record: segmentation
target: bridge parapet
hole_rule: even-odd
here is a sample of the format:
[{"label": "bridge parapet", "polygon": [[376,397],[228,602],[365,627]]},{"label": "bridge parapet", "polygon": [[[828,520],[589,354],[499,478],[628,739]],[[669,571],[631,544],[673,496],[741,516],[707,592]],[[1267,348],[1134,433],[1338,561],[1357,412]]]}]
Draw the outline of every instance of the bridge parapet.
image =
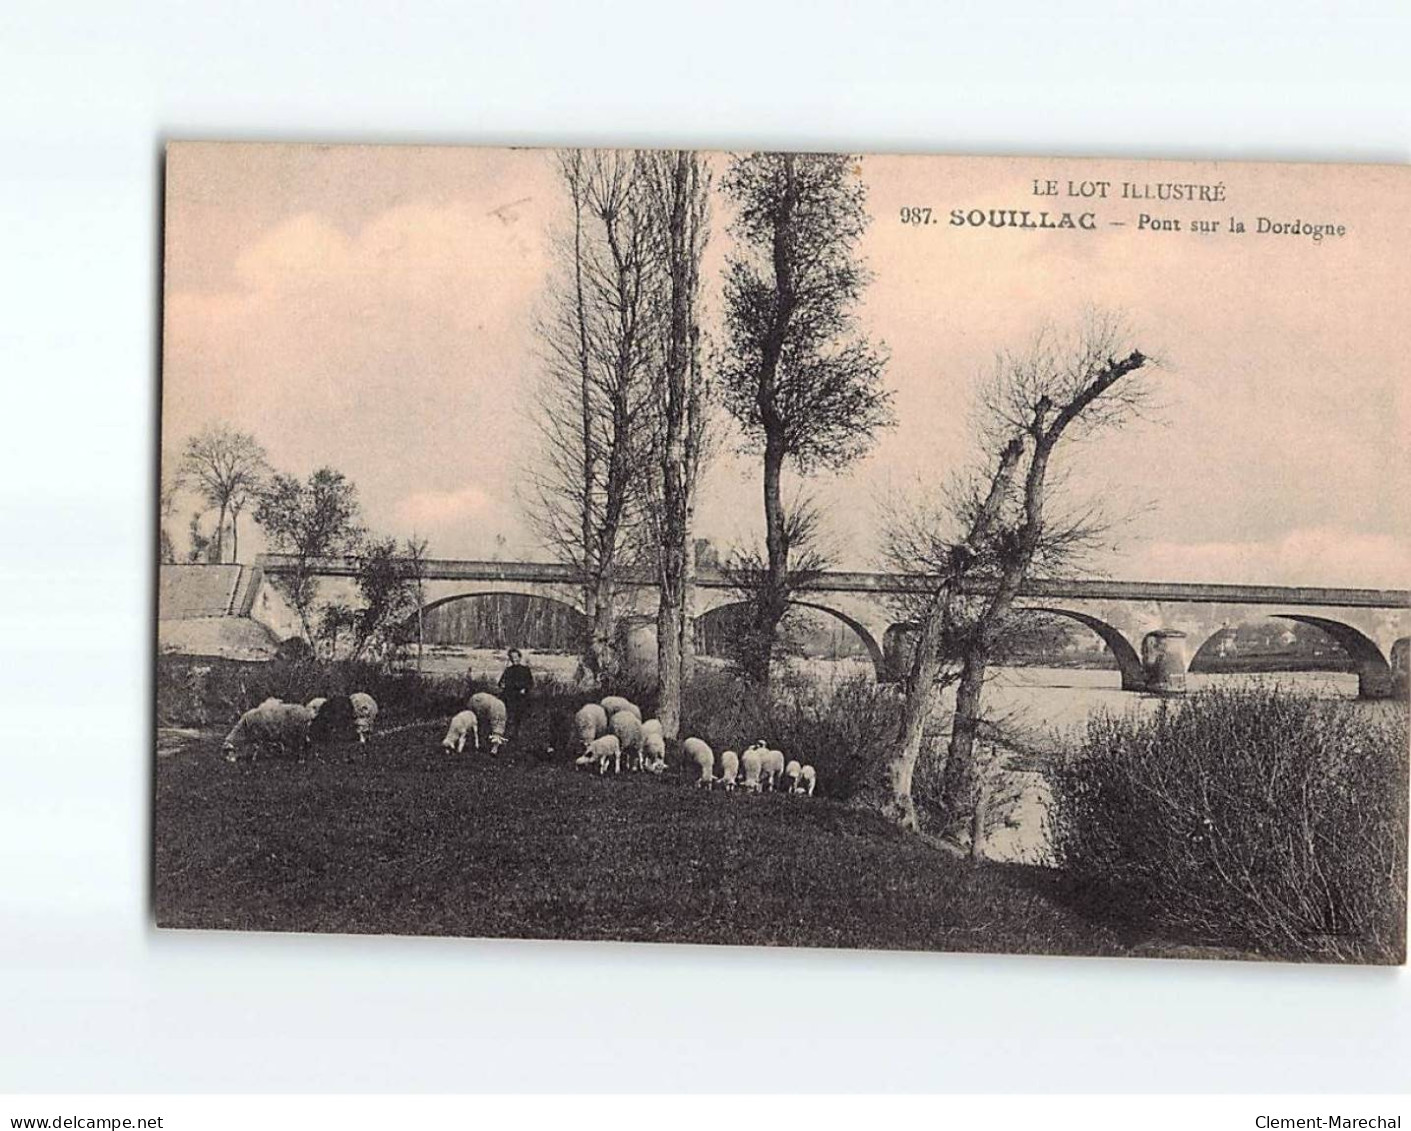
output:
[{"label": "bridge parapet", "polygon": [[[1068,617],[1088,626],[1106,641],[1121,670],[1123,689],[1179,693],[1189,658],[1220,629],[1265,616],[1316,625],[1338,642],[1357,665],[1362,693],[1369,698],[1405,693],[1406,678],[1393,676],[1392,657],[1404,661],[1411,632],[1411,591],[1336,587],[1295,587],[1087,579],[1034,579],[1022,586],[1016,607]],[[906,626],[896,598],[925,593],[939,583],[931,576],[830,570],[815,577],[796,594],[796,603],[828,613],[852,627],[866,646],[881,679],[895,679],[901,673],[886,644],[904,638]],[[480,595],[521,593],[557,601],[582,611],[583,576],[573,566],[561,563],[430,559],[422,564],[428,605]],[[655,617],[656,579],[650,568],[621,570],[616,582],[628,598],[625,620],[648,623]],[[739,579],[722,570],[706,568],[696,574],[694,618],[741,599]],[[315,561],[312,572],[325,580],[324,599],[356,600],[357,559],[340,558]],[[269,554],[255,560],[265,576],[289,572],[296,564],[290,556]],[[981,577],[966,584],[964,593],[984,596],[991,584]]]},{"label": "bridge parapet", "polygon": [[[1021,596],[1099,600],[1301,605],[1374,608],[1411,608],[1411,590],[1140,581],[1101,579],[1031,579],[1020,590]],[[565,563],[543,562],[427,559],[422,572],[427,580],[460,580],[540,583],[583,584],[582,572]],[[815,593],[919,594],[927,592],[940,581],[935,576],[851,571],[825,571],[801,587]],[[699,568],[694,584],[706,589],[738,589],[740,580],[717,568]],[[313,562],[313,573],[326,576],[355,576],[358,570],[356,558],[327,558]],[[636,587],[656,587],[656,577],[649,568],[624,568],[617,577],[618,584]],[[272,573],[289,572],[296,564],[292,555],[259,554],[255,564]],[[962,587],[968,595],[992,592],[993,580],[978,578]]]}]

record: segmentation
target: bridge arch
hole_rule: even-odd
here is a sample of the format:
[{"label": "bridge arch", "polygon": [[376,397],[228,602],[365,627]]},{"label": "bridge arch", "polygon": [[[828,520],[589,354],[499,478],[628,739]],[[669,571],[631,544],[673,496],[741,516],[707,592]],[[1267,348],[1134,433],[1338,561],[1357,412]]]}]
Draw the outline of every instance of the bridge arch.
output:
[{"label": "bridge arch", "polygon": [[[1267,619],[1292,621],[1318,628],[1341,648],[1352,662],[1359,678],[1359,698],[1386,698],[1396,693],[1396,682],[1391,664],[1377,643],[1356,627],[1331,618],[1309,614],[1280,612],[1249,618],[1247,624]],[[1226,630],[1230,626],[1225,626],[1207,636],[1193,655],[1193,659]]]},{"label": "bridge arch", "polygon": [[[509,599],[527,603],[528,607],[549,606],[571,625],[568,634],[575,638],[571,644],[567,639],[560,642],[570,653],[578,648],[578,640],[587,629],[588,616],[572,602],[541,593],[496,589],[478,589],[445,595],[429,601],[421,607],[420,612],[424,623],[431,614],[460,602]],[[532,627],[521,624],[516,630],[504,633],[506,644],[515,644],[541,651],[554,651],[559,650],[550,646],[547,638],[535,638]],[[547,636],[564,635],[562,632],[555,634],[550,627]],[[513,641],[507,637],[519,637]]]},{"label": "bridge arch", "polygon": [[[1013,615],[1040,614],[1070,619],[1087,627],[1105,642],[1120,671],[1122,690],[1146,690],[1146,671],[1136,648],[1119,629],[1096,616],[1055,606],[1035,606],[1023,605],[1012,608]],[[911,622],[899,622],[890,626],[883,635],[883,651],[887,668],[894,679],[902,679],[910,664],[917,625]]]},{"label": "bridge arch", "polygon": [[1123,632],[1107,622],[1093,615],[1057,606],[1035,606],[1025,605],[1014,609],[1019,613],[1037,613],[1067,618],[1087,627],[1103,640],[1118,666],[1123,690],[1145,690],[1147,685],[1147,673],[1141,657],[1136,648]]},{"label": "bridge arch", "polygon": [[[888,676],[882,648],[872,632],[858,620],[836,609],[817,602],[796,599],[789,602],[790,606],[821,612],[841,622],[849,628],[863,645],[873,666],[876,679],[883,683]],[[745,608],[748,602],[736,601],[719,605],[693,618],[698,625],[708,618],[732,610]]]}]

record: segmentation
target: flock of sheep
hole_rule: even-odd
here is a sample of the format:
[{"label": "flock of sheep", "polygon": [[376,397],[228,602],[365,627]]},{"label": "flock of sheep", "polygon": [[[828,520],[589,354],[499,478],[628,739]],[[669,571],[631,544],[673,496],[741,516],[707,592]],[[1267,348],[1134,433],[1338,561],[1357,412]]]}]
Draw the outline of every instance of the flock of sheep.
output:
[{"label": "flock of sheep", "polygon": [[[364,691],[345,696],[317,697],[304,706],[270,698],[244,713],[222,743],[228,761],[270,745],[302,754],[311,742],[350,729],[365,743],[379,711],[375,699]],[[665,739],[659,719],[643,720],[640,708],[621,696],[609,696],[580,708],[573,719],[580,753],[573,763],[578,767],[598,766],[599,774],[622,771],[624,757],[630,770],[660,773],[666,769]],[[740,753],[728,749],[720,755],[718,778],[714,750],[701,738],[687,737],[681,744],[682,753],[699,768],[698,787],[722,786],[727,792],[739,787],[756,792],[786,788],[791,793],[813,796],[817,778],[815,767],[792,760],[786,762],[783,753],[760,739]],[[494,757],[506,740],[507,709],[504,701],[486,691],[472,694],[467,708],[454,715],[440,746],[446,753],[463,754],[468,743],[475,752],[485,748]]]},{"label": "flock of sheep", "polygon": [[275,697],[268,698],[242,715],[223,741],[223,751],[227,760],[234,761],[243,754],[254,757],[261,748],[271,747],[302,754],[312,742],[351,728],[363,744],[372,730],[378,711],[378,705],[372,696],[364,692],[355,692],[350,695],[313,698],[307,705],[286,703]]},{"label": "flock of sheep", "polygon": [[[574,722],[581,753],[575,760],[575,766],[597,766],[601,776],[611,764],[614,773],[621,772],[624,756],[630,770],[660,773],[666,768],[665,740],[659,719],[643,720],[640,708],[623,697],[609,696],[597,703],[587,704],[576,713]],[[720,777],[715,776],[715,753],[704,740],[690,736],[681,743],[682,753],[699,767],[698,787],[710,788],[719,782],[728,792],[737,786],[754,791],[779,789],[781,776],[789,779],[789,792],[812,795],[816,785],[816,772],[812,766],[784,760],[783,754],[760,740],[740,754],[728,749],[720,755]]]}]

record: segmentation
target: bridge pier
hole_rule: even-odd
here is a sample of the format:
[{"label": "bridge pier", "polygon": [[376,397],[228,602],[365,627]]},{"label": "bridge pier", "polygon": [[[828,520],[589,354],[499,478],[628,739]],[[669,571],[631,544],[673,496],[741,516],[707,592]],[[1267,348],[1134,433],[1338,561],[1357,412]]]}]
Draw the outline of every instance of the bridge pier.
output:
[{"label": "bridge pier", "polygon": [[1411,637],[1401,637],[1394,642],[1390,650],[1390,663],[1393,697],[1405,699],[1411,696]]},{"label": "bridge pier", "polygon": [[[1152,693],[1168,695],[1185,694],[1188,662],[1185,646],[1187,633],[1175,630],[1160,629],[1149,633],[1143,638],[1141,655],[1145,678],[1145,690]],[[1124,676],[1124,690],[1128,681]]]},{"label": "bridge pier", "polygon": [[1384,663],[1363,662],[1358,668],[1358,700],[1385,700],[1408,697],[1407,677],[1404,668],[1400,673],[1395,669],[1396,657],[1394,648],[1391,668]]}]

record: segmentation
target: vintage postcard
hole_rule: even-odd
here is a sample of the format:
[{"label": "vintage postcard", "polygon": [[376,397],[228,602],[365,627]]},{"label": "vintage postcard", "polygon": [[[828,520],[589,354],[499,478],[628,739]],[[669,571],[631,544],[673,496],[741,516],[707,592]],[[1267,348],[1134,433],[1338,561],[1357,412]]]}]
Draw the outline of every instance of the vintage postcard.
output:
[{"label": "vintage postcard", "polygon": [[1406,956],[1408,643],[1411,638],[1411,175],[1405,167],[791,153],[188,143],[166,151],[154,831],[155,920],[163,927],[1401,964]]}]

